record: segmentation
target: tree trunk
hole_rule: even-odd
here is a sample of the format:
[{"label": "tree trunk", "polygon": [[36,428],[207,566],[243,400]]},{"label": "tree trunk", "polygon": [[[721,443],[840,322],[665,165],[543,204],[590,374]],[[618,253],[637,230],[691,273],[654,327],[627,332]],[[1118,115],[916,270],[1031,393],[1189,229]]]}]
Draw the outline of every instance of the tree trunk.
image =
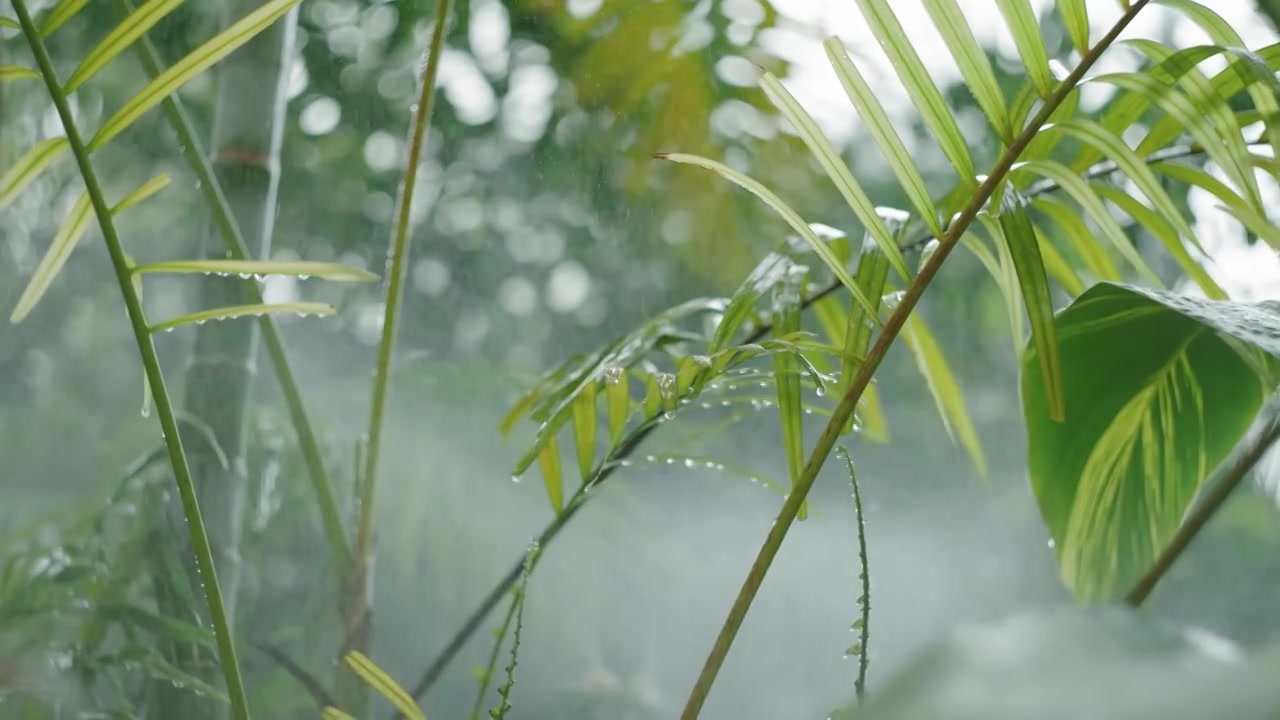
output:
[{"label": "tree trunk", "polygon": [[[184,380],[186,412],[208,426],[219,447],[215,449],[196,433],[184,438],[229,617],[234,626],[240,573],[239,549],[247,479],[245,452],[246,413],[256,368],[259,326],[252,321],[209,322],[199,326]],[[274,223],[285,110],[288,59],[292,56],[297,17],[295,9],[220,63],[210,159],[251,256],[265,260],[269,254]],[[251,303],[243,280],[206,276],[199,281],[199,309]],[[211,703],[189,692],[166,693],[160,708],[164,718],[211,718]],[[227,0],[223,28],[257,9],[264,0]],[[210,258],[226,258],[225,247],[211,226],[202,238],[201,255]],[[187,671],[216,684],[216,669],[200,661]],[[219,449],[227,464],[219,461]]]}]

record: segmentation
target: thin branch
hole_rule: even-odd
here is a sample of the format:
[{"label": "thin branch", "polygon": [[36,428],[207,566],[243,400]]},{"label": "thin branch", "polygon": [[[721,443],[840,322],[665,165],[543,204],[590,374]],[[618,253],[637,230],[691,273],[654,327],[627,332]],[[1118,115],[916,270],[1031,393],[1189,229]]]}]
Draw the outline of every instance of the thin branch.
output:
[{"label": "thin branch", "polygon": [[1125,602],[1136,607],[1144,602],[1159,582],[1204,527],[1259,462],[1280,438],[1280,414],[1275,414],[1244,452],[1222,472],[1220,478],[1187,518],[1167,545],[1125,598]]},{"label": "thin branch", "polygon": [[251,641],[252,646],[265,654],[278,664],[306,690],[322,711],[327,707],[337,707],[336,702],[324,686],[281,648],[265,641]]}]

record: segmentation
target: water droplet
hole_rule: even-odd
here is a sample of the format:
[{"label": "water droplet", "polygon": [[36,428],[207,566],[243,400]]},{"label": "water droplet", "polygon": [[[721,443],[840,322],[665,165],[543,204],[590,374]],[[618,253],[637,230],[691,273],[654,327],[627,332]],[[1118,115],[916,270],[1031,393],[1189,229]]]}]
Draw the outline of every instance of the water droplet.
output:
[{"label": "water droplet", "polygon": [[826,397],[826,390],[824,386],[818,385],[815,390],[817,397]]},{"label": "water droplet", "polygon": [[684,465],[689,468],[694,468],[697,466],[697,462],[691,458],[686,458],[684,461]]},{"label": "water droplet", "polygon": [[513,474],[511,477],[511,481],[514,483],[520,483],[522,479],[522,476]]}]

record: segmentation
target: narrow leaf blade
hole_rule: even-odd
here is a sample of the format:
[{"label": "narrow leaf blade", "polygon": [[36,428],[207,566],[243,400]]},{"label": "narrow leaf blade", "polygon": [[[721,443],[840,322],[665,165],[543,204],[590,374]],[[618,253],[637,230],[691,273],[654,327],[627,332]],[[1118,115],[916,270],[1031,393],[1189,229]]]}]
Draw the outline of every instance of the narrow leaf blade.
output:
[{"label": "narrow leaf blade", "polygon": [[88,228],[92,217],[92,209],[90,195],[86,192],[79,197],[52,240],[48,249],[20,297],[10,317],[11,323],[16,324],[22,322],[43,296]]},{"label": "narrow leaf blade", "polygon": [[64,92],[70,94],[128,48],[135,41],[176,8],[182,4],[183,0],[149,0],[114,27],[85,57],[64,83]]},{"label": "narrow leaf blade", "polygon": [[411,696],[389,675],[364,654],[354,650],[345,657],[347,664],[367,683],[398,710],[402,714],[411,720],[426,720],[424,713],[419,709]]},{"label": "narrow leaf blade", "polygon": [[1035,13],[1028,0],[995,0],[1009,27],[1029,77],[1042,97],[1048,97],[1053,91],[1055,82],[1050,69],[1048,55]]},{"label": "narrow leaf blade", "polygon": [[1017,275],[1024,303],[1031,326],[1031,334],[1041,365],[1041,375],[1045,385],[1045,395],[1050,418],[1060,422],[1065,419],[1065,398],[1063,394],[1061,361],[1058,352],[1058,341],[1053,320],[1054,312],[1046,272],[1037,237],[1027,209],[1027,202],[1010,188],[1000,210],[999,220]]},{"label": "narrow leaf blade", "polygon": [[278,261],[202,259],[157,262],[139,266],[135,271],[139,273],[190,274],[220,275],[227,276],[237,275],[244,278],[274,276],[295,276],[303,279],[317,278],[335,282],[373,282],[379,279],[376,274],[336,263],[305,261]]},{"label": "narrow leaf blade", "polygon": [[0,179],[0,211],[6,207],[46,168],[64,151],[69,147],[67,139],[63,137],[55,137],[39,142],[17,160]]},{"label": "narrow leaf blade", "polygon": [[256,317],[269,314],[325,317],[333,314],[335,310],[332,305],[310,302],[255,304],[217,308],[193,313],[152,325],[150,329],[152,333],[167,332],[186,324],[203,324],[204,322],[229,320],[247,317]]},{"label": "narrow leaf blade", "polygon": [[98,149],[128,127],[146,112],[158,104],[184,84],[210,67],[253,38],[296,5],[301,0],[270,0],[180,60],[155,78],[105,122],[89,143],[89,150]]}]

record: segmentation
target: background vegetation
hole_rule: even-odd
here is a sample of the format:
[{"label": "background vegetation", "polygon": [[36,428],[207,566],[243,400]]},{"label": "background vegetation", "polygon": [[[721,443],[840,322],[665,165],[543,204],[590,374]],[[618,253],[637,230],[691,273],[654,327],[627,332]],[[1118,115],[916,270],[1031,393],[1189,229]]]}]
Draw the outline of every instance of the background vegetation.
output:
[{"label": "background vegetation", "polygon": [[[840,195],[757,86],[758,65],[780,76],[825,129],[878,206],[912,206],[849,105],[820,48],[826,33],[841,35],[893,118],[934,196],[950,188],[950,170],[856,12],[817,2],[488,0],[456,3],[440,59],[439,89],[416,186],[415,229],[380,471],[371,657],[408,687],[553,514],[537,475],[513,484],[511,470],[534,436],[524,424],[505,442],[496,429],[511,405],[545,369],[626,332],[689,298],[726,295],[791,232],[764,204],[711,174],[652,161],[654,151],[680,151],[722,160],[782,193],[807,220],[841,228],[857,226]],[[155,717],[167,701],[213,706],[221,680],[206,667],[175,665],[169,645],[211,642],[200,618],[157,605],[157,567],[179,568],[184,552],[173,534],[157,541],[151,522],[173,483],[163,463],[132,472],[156,445],[155,419],[140,416],[141,376],[106,254],[93,229],[27,320],[0,330],[0,679],[33,678],[37,692],[0,692],[0,714],[89,712]],[[540,559],[524,607],[513,718],[657,718],[677,715],[760,539],[776,512],[789,470],[768,388],[733,431],[700,435],[726,418],[721,408],[692,406],[644,445]],[[920,667],[956,667],[967,646],[947,632],[975,621],[1020,631],[1010,614],[1069,604],[1039,508],[1028,490],[1024,422],[1005,301],[979,261],[957,252],[920,306],[955,374],[987,468],[980,478],[970,451],[951,439],[906,347],[895,347],[877,378],[889,442],[853,437],[873,579],[870,694],[885,717],[920,717],[920,706],[893,706]],[[302,0],[294,47],[285,55],[283,137],[270,257],[334,262],[382,274],[422,57],[432,26],[432,3]],[[338,686],[340,572],[331,564],[304,457],[265,355],[261,354],[245,417],[243,536],[234,622],[251,705],[258,717],[315,717],[316,702],[265,648],[279,648],[327,686]],[[832,462],[811,495],[812,517],[789,537],[731,653],[704,715],[745,718],[822,717],[851,700],[858,662],[847,657],[860,592],[856,519],[842,462]],[[1247,653],[1274,653],[1280,528],[1273,474],[1265,462],[1150,598],[1151,615],[1213,631]],[[378,287],[272,277],[266,297],[334,303],[336,318],[282,318],[279,325],[316,431],[343,522],[353,520],[369,387],[385,300]],[[162,197],[120,218],[130,254],[140,258],[193,257],[209,247],[208,210],[165,115],[152,111],[94,158],[113,198],[163,171],[175,178]],[[0,213],[0,306],[13,306],[81,188],[73,162],[48,169]],[[1280,269],[1271,252],[1217,210],[1204,191],[1167,186],[1216,263],[1209,273],[1237,299],[1268,298]],[[0,83],[0,175],[34,142],[61,133],[40,82]],[[491,636],[478,632],[422,702],[431,718],[467,716]],[[95,127],[146,82],[145,68],[127,54],[71,97],[81,125]],[[184,3],[148,34],[163,62],[172,63],[219,31],[225,9],[214,3]],[[949,57],[923,53],[982,168],[1001,151]],[[121,13],[117,4],[91,2],[48,42],[64,77]],[[210,72],[179,90],[200,141],[216,137],[214,117],[241,109]],[[206,306],[188,277],[147,279],[147,312],[170,317]],[[1167,8],[1152,8],[1129,32],[1183,47],[1210,41],[1194,24]],[[1016,46],[1003,31],[977,29],[1005,97],[1013,97],[1026,79]],[[1216,8],[1255,50],[1277,42],[1270,6]],[[1194,293],[1158,240],[1124,217],[1125,230],[1158,279]],[[156,338],[169,383],[180,388],[197,333],[189,327]],[[1050,57],[1071,57],[1071,39],[1052,3],[1034,3]],[[0,64],[31,64],[19,33],[0,26]],[[1101,69],[1138,68],[1137,53],[1113,53]],[[1115,97],[1091,89],[1080,98],[1083,110],[1102,108]],[[1046,627],[1089,647],[1067,617]],[[996,694],[1020,683],[996,672],[986,687]],[[1109,25],[1099,6],[1094,36]]]}]

